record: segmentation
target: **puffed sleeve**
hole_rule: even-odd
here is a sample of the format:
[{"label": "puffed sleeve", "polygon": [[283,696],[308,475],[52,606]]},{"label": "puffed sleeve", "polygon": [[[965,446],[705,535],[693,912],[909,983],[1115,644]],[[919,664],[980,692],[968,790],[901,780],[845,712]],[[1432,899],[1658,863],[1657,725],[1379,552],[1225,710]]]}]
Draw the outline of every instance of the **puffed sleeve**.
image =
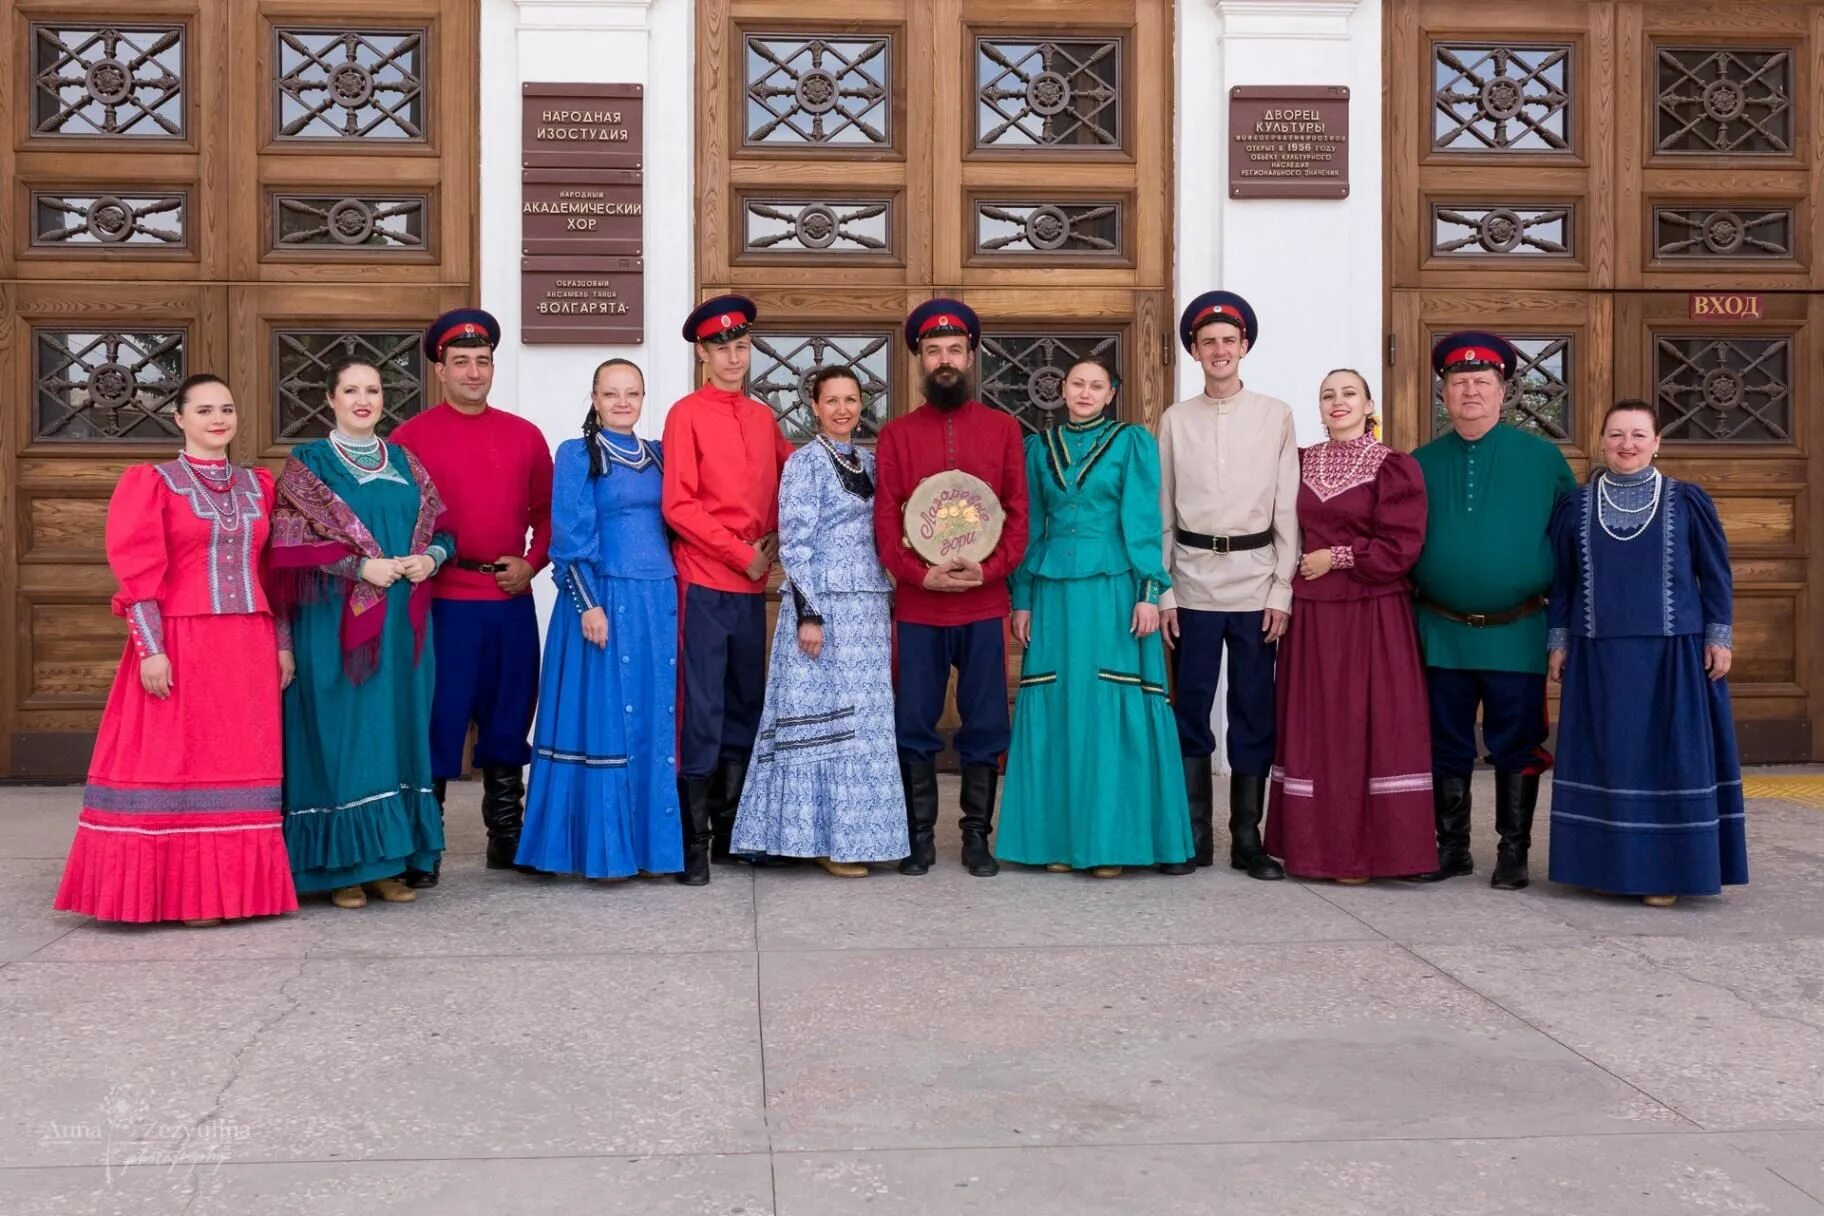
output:
[{"label": "puffed sleeve", "polygon": [[785,578],[792,588],[797,616],[800,622],[822,620],[818,605],[823,588],[816,577],[813,559],[821,513],[821,475],[828,467],[820,450],[808,447],[784,464],[778,494],[780,560]]},{"label": "puffed sleeve", "polygon": [[1160,418],[1156,437],[1157,455],[1160,472],[1160,516],[1162,539],[1161,567],[1167,577],[1167,585],[1159,600],[1161,610],[1175,608],[1175,597],[1170,585],[1175,544],[1174,469],[1171,450],[1172,420],[1169,407]]},{"label": "puffed sleeve", "polygon": [[165,509],[170,494],[154,466],[144,465],[126,469],[110,500],[105,527],[105,546],[109,566],[120,586],[111,603],[113,612],[127,621],[134,646],[141,657],[164,653],[160,600],[168,567]]},{"label": "puffed sleeve", "polygon": [[1024,556],[1029,533],[1029,506],[1024,443],[1018,423],[1006,415],[996,415],[995,420],[1002,425],[1001,464],[1000,483],[996,490],[1005,514],[1004,529],[994,551],[982,564],[982,577],[985,584],[1006,578],[1018,567]]},{"label": "puffed sleeve", "polygon": [[1142,601],[1156,604],[1170,585],[1159,541],[1162,530],[1160,504],[1160,465],[1157,442],[1141,427],[1128,426],[1125,440],[1126,454],[1120,506],[1120,526],[1128,560],[1139,581],[1139,596]]},{"label": "puffed sleeve", "polygon": [[1713,501],[1701,487],[1680,481],[1678,487],[1689,522],[1686,532],[1690,539],[1705,632],[1705,644],[1733,649],[1733,612],[1732,597],[1733,579],[1726,536]]},{"label": "puffed sleeve", "polygon": [[598,578],[599,524],[595,501],[595,486],[589,476],[590,458],[586,440],[574,439],[564,441],[557,450],[552,483],[549,542],[548,552],[556,583],[579,614],[599,606],[593,594]]},{"label": "puffed sleeve", "polygon": [[1025,467],[1028,490],[1028,541],[1022,561],[1009,577],[1012,611],[1031,611],[1032,585],[1034,567],[1044,556],[1041,541],[1045,532],[1046,510],[1043,491],[1046,459],[1042,437],[1033,434],[1025,439]]},{"label": "puffed sleeve", "polygon": [[1581,573],[1581,554],[1580,539],[1582,494],[1573,493],[1559,498],[1548,527],[1548,535],[1552,549],[1554,574],[1547,601],[1548,651],[1568,650],[1572,607],[1577,583]]},{"label": "puffed sleeve", "polygon": [[1393,583],[1408,575],[1418,559],[1425,538],[1427,523],[1427,502],[1422,473],[1416,461],[1404,453],[1389,453],[1377,471],[1371,535],[1336,548],[1337,565],[1357,581],[1369,584]]}]

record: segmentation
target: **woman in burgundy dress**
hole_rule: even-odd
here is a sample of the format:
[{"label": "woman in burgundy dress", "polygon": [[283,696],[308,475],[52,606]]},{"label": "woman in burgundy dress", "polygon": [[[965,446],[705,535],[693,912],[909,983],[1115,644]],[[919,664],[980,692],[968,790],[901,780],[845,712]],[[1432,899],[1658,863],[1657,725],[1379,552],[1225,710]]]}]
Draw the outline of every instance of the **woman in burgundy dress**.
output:
[{"label": "woman in burgundy dress", "polygon": [[1278,662],[1278,756],[1273,772],[1267,847],[1293,876],[1356,884],[1428,871],[1437,865],[1426,686],[1410,603],[1409,572],[1417,560],[1426,530],[1426,497],[1417,462],[1377,441],[1369,415],[1372,397],[1361,375],[1346,369],[1329,373],[1320,387],[1320,407],[1330,440],[1302,451],[1298,508],[1303,554],[1293,588],[1295,606]]}]

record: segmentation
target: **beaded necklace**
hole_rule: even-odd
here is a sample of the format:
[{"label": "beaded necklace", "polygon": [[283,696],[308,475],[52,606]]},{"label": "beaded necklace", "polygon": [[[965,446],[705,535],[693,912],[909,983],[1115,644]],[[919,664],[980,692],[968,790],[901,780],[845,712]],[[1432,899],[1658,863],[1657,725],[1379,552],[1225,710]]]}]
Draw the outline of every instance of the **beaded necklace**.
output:
[{"label": "beaded necklace", "polygon": [[199,513],[205,511],[215,519],[222,533],[231,534],[239,530],[241,524],[242,498],[235,492],[236,470],[232,464],[225,464],[226,479],[219,481],[202,469],[186,453],[180,453],[179,463],[190,483],[199,490],[195,505]]},{"label": "beaded necklace", "polygon": [[[1658,509],[1663,495],[1664,478],[1657,468],[1650,470],[1649,475],[1633,481],[1623,481],[1605,474],[1597,478],[1597,489],[1600,501],[1596,506],[1598,524],[1609,537],[1619,542],[1629,541],[1642,535]],[[1651,484],[1651,492],[1643,506],[1629,507],[1617,501],[1609,486],[1612,479],[1621,487],[1634,489]],[[1618,516],[1617,526],[1631,528],[1624,533],[1618,533],[1606,517],[1611,510]]]},{"label": "beaded necklace", "polygon": [[634,471],[642,470],[652,463],[652,451],[645,441],[636,436],[631,436],[634,446],[631,451],[619,447],[611,436],[615,433],[603,429],[596,434],[598,442],[611,462]]},{"label": "beaded necklace", "polygon": [[826,451],[839,468],[857,476],[864,471],[864,465],[859,453],[852,452],[846,455],[840,451],[832,441],[822,434],[817,434],[817,441]]}]

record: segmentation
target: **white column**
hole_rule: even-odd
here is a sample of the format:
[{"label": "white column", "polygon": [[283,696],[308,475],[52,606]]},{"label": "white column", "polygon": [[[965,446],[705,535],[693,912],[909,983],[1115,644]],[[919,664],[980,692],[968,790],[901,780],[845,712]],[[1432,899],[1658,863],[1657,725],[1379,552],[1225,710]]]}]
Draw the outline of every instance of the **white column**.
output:
[{"label": "white column", "polygon": [[[1380,0],[1188,0],[1179,7],[1177,307],[1205,288],[1225,287],[1250,299],[1261,322],[1260,343],[1243,363],[1246,384],[1292,404],[1302,444],[1323,437],[1314,399],[1323,373],[1336,366],[1353,366],[1365,375],[1378,398],[1382,389],[1382,61]],[[1237,85],[1346,85],[1350,90],[1349,196],[1344,200],[1228,198],[1228,90]],[[1182,398],[1201,390],[1201,370],[1181,354],[1178,379]]]},{"label": "white column", "polygon": [[[692,350],[674,335],[694,302],[694,165],[693,10],[691,0],[481,0],[480,301],[503,326],[492,402],[535,421],[552,445],[579,435],[593,368],[609,356],[633,359],[645,372],[649,397],[639,433],[657,438],[667,405],[694,388]],[[526,82],[635,83],[645,86],[643,171],[645,343],[633,346],[521,345],[521,85]],[[542,621],[548,618],[554,593],[547,578],[534,581]]]}]

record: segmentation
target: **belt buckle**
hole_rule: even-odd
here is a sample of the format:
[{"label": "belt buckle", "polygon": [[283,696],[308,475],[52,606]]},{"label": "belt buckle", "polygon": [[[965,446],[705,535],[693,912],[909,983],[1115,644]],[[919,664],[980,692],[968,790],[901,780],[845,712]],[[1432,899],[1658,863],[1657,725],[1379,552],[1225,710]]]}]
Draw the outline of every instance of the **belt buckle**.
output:
[{"label": "belt buckle", "polygon": [[1465,615],[1465,621],[1468,626],[1474,628],[1482,628],[1486,627],[1488,623],[1486,614],[1482,613],[1471,613]]},{"label": "belt buckle", "polygon": [[1229,545],[1229,538],[1225,536],[1216,536],[1211,538],[1212,543],[1211,546],[1212,552],[1219,554],[1227,554],[1230,552]]}]

